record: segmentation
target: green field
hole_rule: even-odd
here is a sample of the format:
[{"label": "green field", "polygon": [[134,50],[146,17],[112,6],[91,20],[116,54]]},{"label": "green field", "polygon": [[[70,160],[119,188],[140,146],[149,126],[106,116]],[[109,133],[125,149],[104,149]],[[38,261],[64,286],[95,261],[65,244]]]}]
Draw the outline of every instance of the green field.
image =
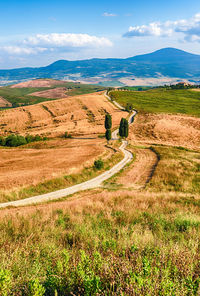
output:
[{"label": "green field", "polygon": [[103,90],[106,89],[102,86],[92,85],[74,83],[72,82],[62,82],[60,83],[62,84],[51,87],[29,88],[10,88],[10,86],[2,87],[0,89],[0,96],[7,100],[11,103],[15,105],[12,106],[25,105],[29,105],[36,104],[42,102],[51,100],[55,100],[56,99],[44,98],[45,97],[30,96],[31,93],[61,87],[71,88],[71,89],[67,94],[67,95],[72,96],[90,93]]},{"label": "green field", "polygon": [[164,113],[177,113],[188,114],[200,117],[200,92],[189,90],[168,90],[164,88],[160,89],[153,89],[146,91],[142,91],[138,92],[134,91],[111,91],[110,94],[113,98],[115,100],[124,106],[128,103],[132,103],[134,108],[140,111],[152,112],[157,113],[163,112]]}]

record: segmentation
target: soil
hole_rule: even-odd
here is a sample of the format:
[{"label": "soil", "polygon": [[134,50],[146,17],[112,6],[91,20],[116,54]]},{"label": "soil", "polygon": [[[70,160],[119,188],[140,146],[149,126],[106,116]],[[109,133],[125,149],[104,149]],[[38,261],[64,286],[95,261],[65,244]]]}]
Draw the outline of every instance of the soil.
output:
[{"label": "soil", "polygon": [[47,90],[36,92],[29,94],[29,96],[34,96],[48,98],[58,99],[61,98],[68,98],[68,95],[65,93],[70,90],[66,89],[68,88],[62,87],[58,87],[56,88]]},{"label": "soil", "polygon": [[29,81],[28,81],[12,85],[11,88],[30,88],[47,87],[51,87],[56,85],[60,85],[65,82],[63,81],[62,81],[51,79],[37,79]]}]

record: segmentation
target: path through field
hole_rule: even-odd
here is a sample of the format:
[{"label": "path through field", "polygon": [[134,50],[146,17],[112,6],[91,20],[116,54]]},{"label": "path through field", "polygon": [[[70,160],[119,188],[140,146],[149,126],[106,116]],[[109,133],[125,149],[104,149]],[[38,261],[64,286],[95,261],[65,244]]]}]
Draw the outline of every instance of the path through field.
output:
[{"label": "path through field", "polygon": [[156,166],[158,162],[158,160],[156,154],[150,149],[136,148],[138,149],[135,149],[136,156],[136,160],[134,162],[134,166],[131,168],[120,177],[117,181],[125,187],[128,188],[140,189],[144,188],[151,178]]},{"label": "path through field", "polygon": [[[133,157],[132,153],[127,150],[126,151],[127,141],[123,141],[122,144],[119,149],[123,152],[124,156],[124,157],[119,163],[114,166],[109,170],[94,178],[88,181],[69,187],[64,189],[49,193],[36,196],[20,200],[7,202],[3,203],[0,204],[0,208],[4,208],[10,206],[15,206],[13,207],[29,205],[43,202],[47,202],[53,200],[59,199],[75,193],[81,191],[91,189],[98,187],[102,184],[102,182],[108,179],[117,173],[127,164],[133,159]],[[135,112],[134,110],[129,119],[129,124],[133,122],[134,118],[137,113],[136,110]],[[113,138],[117,139],[118,129],[113,132],[112,138]]]}]

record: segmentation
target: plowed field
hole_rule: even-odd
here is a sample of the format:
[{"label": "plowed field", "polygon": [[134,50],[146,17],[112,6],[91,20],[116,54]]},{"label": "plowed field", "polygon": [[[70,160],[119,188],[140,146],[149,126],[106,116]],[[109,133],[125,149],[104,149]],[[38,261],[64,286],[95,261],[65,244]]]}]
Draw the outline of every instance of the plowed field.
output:
[{"label": "plowed field", "polygon": [[16,108],[15,109],[5,110],[0,113],[0,125],[2,134],[14,133],[27,134],[38,134],[51,136],[60,135],[67,131],[68,132],[74,135],[88,135],[101,133],[105,132],[104,125],[105,112],[109,112],[112,116],[113,122],[113,128],[119,124],[121,117],[126,117],[128,113],[121,111],[106,99],[102,93],[95,93],[67,98],[54,101],[44,102],[36,105]]}]

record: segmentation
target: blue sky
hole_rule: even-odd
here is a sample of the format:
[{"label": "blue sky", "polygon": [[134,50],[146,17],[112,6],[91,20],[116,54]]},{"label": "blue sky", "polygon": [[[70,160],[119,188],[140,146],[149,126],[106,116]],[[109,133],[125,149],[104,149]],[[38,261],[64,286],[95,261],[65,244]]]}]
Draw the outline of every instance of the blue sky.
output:
[{"label": "blue sky", "polygon": [[67,59],[71,60],[98,57],[127,57],[150,52],[165,47],[176,47],[191,52],[200,54],[200,5],[199,0],[183,1],[176,0],[162,1],[151,0],[129,1],[106,0],[96,1],[69,1],[65,0],[49,1],[44,0],[14,1],[4,1],[0,0],[1,4],[0,15],[0,69],[29,66],[43,66],[59,59]]}]

